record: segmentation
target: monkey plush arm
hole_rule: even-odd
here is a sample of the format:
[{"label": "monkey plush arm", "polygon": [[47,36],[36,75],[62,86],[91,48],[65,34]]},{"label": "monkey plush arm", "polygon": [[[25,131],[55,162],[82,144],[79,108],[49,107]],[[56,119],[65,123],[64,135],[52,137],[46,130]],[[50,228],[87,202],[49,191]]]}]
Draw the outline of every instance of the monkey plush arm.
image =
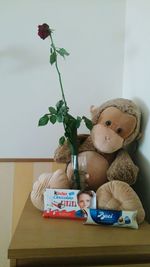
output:
[{"label": "monkey plush arm", "polygon": [[[67,163],[70,162],[71,158],[71,154],[69,145],[67,141],[63,144],[64,145],[58,147],[55,152],[54,155],[54,160],[57,162]],[[80,134],[79,136],[78,134],[78,139],[77,139],[79,150],[79,152],[81,152],[80,150],[80,146],[88,139],[89,135],[85,134]]]},{"label": "monkey plush arm", "polygon": [[128,153],[124,150],[120,150],[117,155],[115,159],[112,163],[107,171],[107,176],[108,180],[118,180],[126,182],[131,185],[132,183],[133,185],[136,181],[136,180],[138,173],[139,169],[133,162],[131,158]]},{"label": "monkey plush arm", "polygon": [[54,155],[54,161],[59,162],[66,163],[70,162],[71,158],[71,154],[70,150],[69,145],[67,142],[67,141],[62,145],[61,145],[55,150]]}]

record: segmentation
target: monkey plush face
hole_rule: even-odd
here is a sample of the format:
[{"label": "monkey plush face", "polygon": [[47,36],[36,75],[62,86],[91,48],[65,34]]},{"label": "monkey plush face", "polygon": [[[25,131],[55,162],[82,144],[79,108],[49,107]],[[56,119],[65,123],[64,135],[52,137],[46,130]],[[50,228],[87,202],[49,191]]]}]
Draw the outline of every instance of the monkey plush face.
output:
[{"label": "monkey plush face", "polygon": [[91,137],[94,145],[97,150],[104,153],[112,153],[123,147],[123,145],[126,139],[134,132],[136,125],[137,121],[135,116],[122,111],[115,107],[106,107],[108,108],[104,109],[100,115],[96,125],[93,128],[91,132]]}]

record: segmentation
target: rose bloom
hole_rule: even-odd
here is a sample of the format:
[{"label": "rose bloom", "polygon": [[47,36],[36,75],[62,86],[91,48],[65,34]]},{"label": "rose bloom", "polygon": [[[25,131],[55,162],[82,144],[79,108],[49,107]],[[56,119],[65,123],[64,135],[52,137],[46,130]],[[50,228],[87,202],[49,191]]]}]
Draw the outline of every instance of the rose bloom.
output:
[{"label": "rose bloom", "polygon": [[48,26],[45,22],[44,24],[38,26],[38,34],[40,37],[40,38],[44,40],[46,38],[51,35],[51,31],[49,27],[49,24]]}]

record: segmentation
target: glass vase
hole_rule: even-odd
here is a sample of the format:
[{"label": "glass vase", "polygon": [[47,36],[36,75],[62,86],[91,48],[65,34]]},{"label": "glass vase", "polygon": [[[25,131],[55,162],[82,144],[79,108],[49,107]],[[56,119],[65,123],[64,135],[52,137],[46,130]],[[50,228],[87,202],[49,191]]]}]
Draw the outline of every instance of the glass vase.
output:
[{"label": "glass vase", "polygon": [[85,190],[86,186],[86,182],[85,178],[86,180],[87,168],[87,163],[85,154],[84,156],[82,156],[72,155],[71,160],[72,168],[73,172],[72,177],[72,188],[74,189]]}]

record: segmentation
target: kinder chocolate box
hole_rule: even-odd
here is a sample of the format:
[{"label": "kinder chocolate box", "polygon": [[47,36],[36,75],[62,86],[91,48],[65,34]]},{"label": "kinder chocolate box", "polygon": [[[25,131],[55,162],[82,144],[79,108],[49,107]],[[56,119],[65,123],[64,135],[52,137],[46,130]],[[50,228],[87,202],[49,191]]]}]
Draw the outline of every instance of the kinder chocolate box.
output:
[{"label": "kinder chocolate box", "polygon": [[46,189],[45,193],[44,194],[44,208],[43,217],[48,218],[61,218],[76,219],[80,219],[85,220],[85,219],[87,215],[87,209],[91,208],[94,209],[96,208],[96,195],[94,191],[86,190],[78,190],[58,189]]}]

